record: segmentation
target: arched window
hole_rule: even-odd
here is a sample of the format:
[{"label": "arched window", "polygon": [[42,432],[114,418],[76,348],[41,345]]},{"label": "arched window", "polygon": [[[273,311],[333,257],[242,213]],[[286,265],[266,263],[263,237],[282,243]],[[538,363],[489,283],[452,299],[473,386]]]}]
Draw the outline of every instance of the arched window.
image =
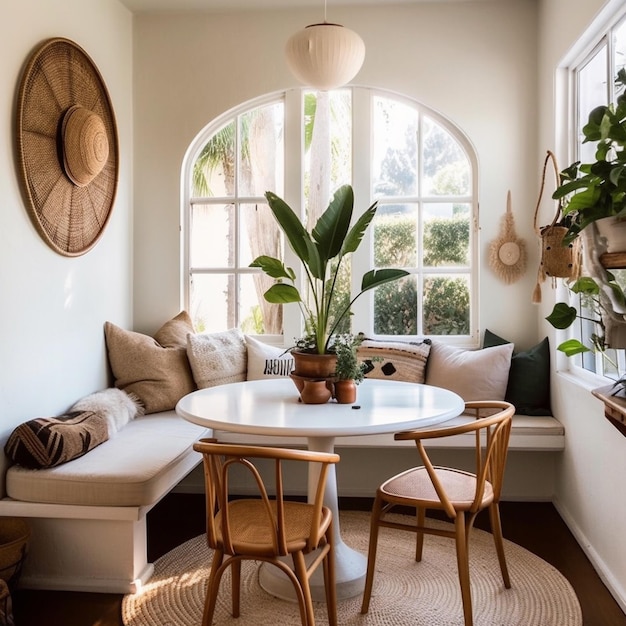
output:
[{"label": "arched window", "polygon": [[249,264],[259,254],[281,257],[295,269],[297,262],[283,242],[263,194],[269,190],[284,198],[309,223],[315,222],[340,184],[352,184],[355,192],[355,220],[374,200],[378,201],[377,216],[342,277],[346,299],[359,288],[351,285],[351,265],[356,280],[373,267],[402,267],[411,273],[405,280],[385,285],[357,300],[350,320],[352,331],[380,337],[445,336],[462,345],[477,341],[477,227],[476,158],[464,134],[440,115],[414,101],[387,92],[364,88],[346,88],[329,92],[296,89],[248,102],[216,119],[201,132],[189,148],[184,167],[184,267],[185,303],[198,330],[215,331],[239,326],[245,333],[269,335],[269,340],[290,345],[302,334],[300,312],[296,304],[283,307],[266,303],[262,295],[272,282]]}]

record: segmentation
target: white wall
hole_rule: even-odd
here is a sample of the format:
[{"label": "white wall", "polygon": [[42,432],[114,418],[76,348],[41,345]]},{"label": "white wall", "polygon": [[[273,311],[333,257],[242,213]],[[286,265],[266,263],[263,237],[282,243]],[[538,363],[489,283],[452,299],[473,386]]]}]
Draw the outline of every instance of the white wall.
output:
[{"label": "white wall", "polygon": [[[536,190],[535,164],[537,149],[534,130],[536,123],[536,3],[532,0],[426,3],[385,7],[329,8],[329,19],[353,28],[364,38],[367,52],[364,65],[354,83],[380,87],[411,96],[447,116],[465,131],[477,150],[480,172],[481,261],[486,269],[488,243],[497,235],[506,204],[507,189],[511,189],[519,236],[526,238],[530,257],[527,275],[512,287],[500,282],[488,268],[481,273],[480,324],[527,347],[537,338],[535,311],[530,301],[536,275],[536,248],[533,241],[532,210]],[[196,134],[214,118],[238,104],[263,94],[299,85],[286,68],[283,51],[285,41],[294,32],[319,18],[319,11],[280,10],[273,12],[205,13],[137,16],[135,30],[136,115],[135,120],[135,322],[139,330],[152,331],[178,311],[181,288],[179,270],[180,174],[184,153]]]},{"label": "white wall", "polygon": [[[566,444],[557,481],[555,504],[569,526],[622,607],[626,612],[626,544],[623,540],[623,521],[626,517],[626,500],[621,482],[626,473],[626,439],[603,415],[603,404],[591,395],[590,389],[606,384],[600,380],[587,384],[566,374],[567,360],[562,357],[556,360],[553,380],[553,412],[565,424]],[[623,5],[623,1],[606,2],[599,0],[543,0],[541,4],[541,19],[539,82],[540,111],[539,126],[539,158],[543,158],[546,148],[556,150],[561,168],[569,164],[559,126],[560,102],[564,96],[555,70],[571,53],[571,48],[585,32],[604,6],[615,7]],[[544,287],[544,302],[538,311],[541,320],[540,334],[549,334],[553,347],[563,340],[542,318],[550,312],[554,302],[554,292]],[[550,203],[545,203],[546,218],[553,209]],[[601,15],[595,22],[598,26],[605,21]]]},{"label": "white wall", "polygon": [[[132,15],[115,0],[18,0],[2,3],[0,10],[0,181],[0,440],[2,444],[14,426],[28,419],[62,412],[83,395],[108,386],[108,374],[103,333],[104,320],[110,319],[121,325],[131,324],[132,270],[131,246],[132,82]],[[91,252],[71,259],[57,254],[42,240],[31,221],[21,194],[14,149],[15,103],[22,68],[31,52],[45,39],[59,36],[69,38],[85,49],[100,71],[109,90],[117,118],[120,144],[120,179],[113,214],[104,235]]]}]

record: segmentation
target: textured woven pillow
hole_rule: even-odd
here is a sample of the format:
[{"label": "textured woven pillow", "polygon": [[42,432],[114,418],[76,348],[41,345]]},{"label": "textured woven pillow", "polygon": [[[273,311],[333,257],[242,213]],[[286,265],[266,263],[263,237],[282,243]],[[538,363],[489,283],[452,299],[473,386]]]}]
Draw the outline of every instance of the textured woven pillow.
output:
[{"label": "textured woven pillow", "polygon": [[105,331],[109,360],[115,380],[115,386],[137,396],[145,408],[146,414],[173,409],[180,398],[194,390],[195,386],[186,351],[187,334],[194,332],[193,325],[187,312],[183,311],[169,321],[152,337],[139,333],[125,330],[109,322],[105,322]]},{"label": "textured woven pillow", "polygon": [[13,462],[30,469],[42,469],[56,466],[82,456],[108,439],[107,421],[105,417],[90,411],[76,411],[55,417],[37,418],[20,424],[11,434],[5,446],[5,453]]},{"label": "textured woven pillow", "polygon": [[263,379],[287,377],[294,368],[294,359],[290,352],[280,347],[268,345],[249,336],[245,336],[245,340],[247,349],[247,380],[259,380]]},{"label": "textured woven pillow", "polygon": [[477,350],[467,350],[433,341],[430,353],[426,375],[426,383],[451,390],[461,396],[465,402],[480,400],[504,400],[507,388],[513,345],[509,344]]},{"label": "textured woven pillow", "polygon": [[237,329],[232,329],[227,331],[204,334],[188,334],[187,339],[187,354],[196,385],[201,389],[228,383],[246,381],[247,355],[246,346],[243,334]]},{"label": "textured woven pillow", "polygon": [[424,383],[426,366],[431,348],[431,340],[425,340],[418,342],[389,342],[365,339],[357,349],[358,358],[365,363],[367,367],[365,374],[367,378],[394,380],[419,383]]}]

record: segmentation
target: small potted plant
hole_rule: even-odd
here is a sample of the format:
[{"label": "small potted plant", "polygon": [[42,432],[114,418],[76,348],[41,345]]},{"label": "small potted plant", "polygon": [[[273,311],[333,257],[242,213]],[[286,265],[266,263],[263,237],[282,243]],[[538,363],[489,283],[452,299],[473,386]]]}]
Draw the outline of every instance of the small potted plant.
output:
[{"label": "small potted plant", "polygon": [[362,334],[357,335],[343,334],[336,337],[334,345],[337,358],[335,372],[334,393],[336,401],[343,404],[350,404],[356,402],[356,386],[362,382],[367,368],[366,364],[359,361],[357,354],[357,348],[361,343],[363,338]]},{"label": "small potted plant", "polygon": [[[308,298],[302,296],[296,284],[296,272],[279,259],[263,255],[256,258],[249,266],[260,268],[276,281],[264,294],[266,301],[277,304],[298,303],[305,321],[306,335],[292,352],[295,362],[295,373],[300,376],[318,377],[331,376],[335,369],[333,340],[341,321],[348,315],[355,300],[367,291],[407,275],[405,270],[387,268],[367,271],[363,276],[359,293],[334,315],[340,295],[338,288],[338,277],[342,261],[360,245],[365,232],[375,215],[378,203],[373,203],[357,220],[351,228],[354,199],[353,188],[347,184],[338,188],[329,205],[309,233],[294,211],[281,198],[269,191],[265,195],[270,208],[292,249],[302,263]],[[328,364],[322,368],[314,364],[310,370],[305,368],[302,359],[317,362],[320,356],[332,355]]]}]

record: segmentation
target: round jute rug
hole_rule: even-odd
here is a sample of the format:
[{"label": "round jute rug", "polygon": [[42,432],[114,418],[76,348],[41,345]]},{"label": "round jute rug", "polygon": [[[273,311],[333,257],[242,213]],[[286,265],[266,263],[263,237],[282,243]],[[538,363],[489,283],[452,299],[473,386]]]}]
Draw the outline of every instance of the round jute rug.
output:
[{"label": "round jute rug", "polygon": [[[434,536],[426,536],[422,563],[414,562],[414,538],[412,534],[383,528],[380,532],[376,574],[369,614],[360,615],[361,595],[338,603],[338,621],[340,625],[377,626],[459,626],[463,624],[462,609],[453,539]],[[582,626],[580,605],[570,584],[554,567],[518,545],[505,540],[505,549],[512,585],[508,591],[503,586],[492,537],[489,533],[474,529],[470,545],[470,559],[474,622],[475,626]],[[210,563],[210,551],[206,545],[205,535],[201,535],[184,543],[156,561],[154,575],[139,593],[125,596],[122,605],[124,626],[200,626]],[[259,588],[258,568],[254,562],[244,562],[242,568],[241,617],[235,620],[230,613],[230,576],[228,570],[223,579],[214,623],[219,625],[258,626],[296,625],[300,623],[297,604],[274,598]],[[369,513],[348,511],[340,514],[343,539],[352,547],[366,553],[369,533]],[[328,624],[325,603],[315,603],[316,622]]]}]

